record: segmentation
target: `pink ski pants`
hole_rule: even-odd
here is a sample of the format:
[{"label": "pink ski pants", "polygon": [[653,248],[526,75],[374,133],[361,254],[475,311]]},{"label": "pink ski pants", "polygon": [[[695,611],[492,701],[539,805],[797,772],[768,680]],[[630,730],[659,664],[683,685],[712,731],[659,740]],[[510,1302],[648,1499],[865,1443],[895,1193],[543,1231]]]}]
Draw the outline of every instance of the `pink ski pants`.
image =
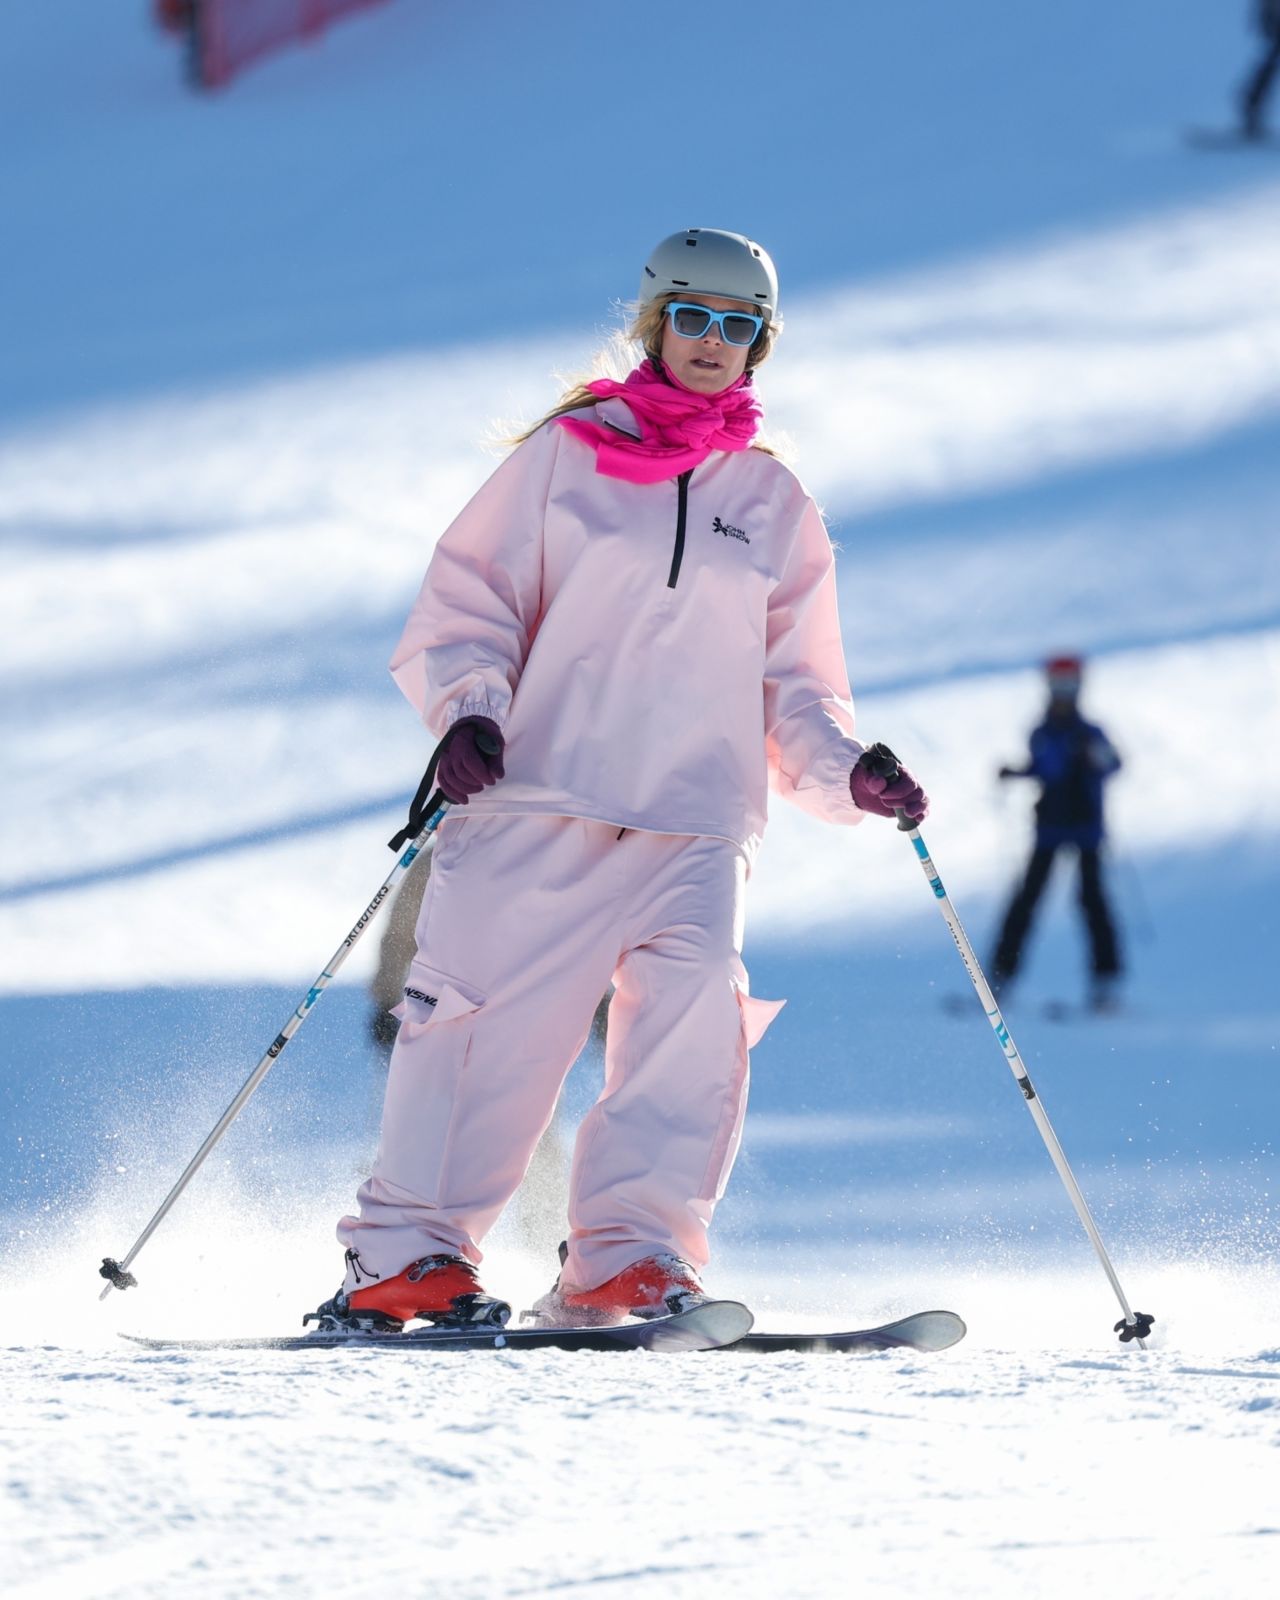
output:
[{"label": "pink ski pants", "polygon": [[591,1289],[654,1251],[671,1251],[701,1268],[708,1259],[707,1230],[737,1153],[747,1099],[748,1053],[783,1003],[752,1000],[740,957],[745,866],[741,853],[725,839],[634,832],[587,820],[525,814],[468,818],[455,811],[441,826],[417,931],[418,955],[410,967],[384,1107],[380,1145],[373,1172],[358,1193],[359,1215],[342,1218],[337,1237],[360,1258],[347,1286],[396,1273],[422,1255],[442,1250],[481,1261],[480,1243],[516,1189],[553,1111],[563,1080],[585,1041],[595,1007],[613,980],[603,1090],[577,1135],[571,1180],[569,1254],[561,1279],[568,1288]]}]

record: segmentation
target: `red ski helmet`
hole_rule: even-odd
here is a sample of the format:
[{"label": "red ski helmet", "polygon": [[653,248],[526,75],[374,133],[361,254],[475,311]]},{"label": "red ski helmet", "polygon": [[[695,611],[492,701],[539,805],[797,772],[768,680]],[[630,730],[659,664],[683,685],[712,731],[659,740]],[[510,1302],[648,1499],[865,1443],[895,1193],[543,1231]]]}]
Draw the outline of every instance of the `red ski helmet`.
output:
[{"label": "red ski helmet", "polygon": [[1046,660],[1044,669],[1049,683],[1051,693],[1060,694],[1073,694],[1078,691],[1083,673],[1083,662],[1081,657],[1072,655],[1061,655]]}]

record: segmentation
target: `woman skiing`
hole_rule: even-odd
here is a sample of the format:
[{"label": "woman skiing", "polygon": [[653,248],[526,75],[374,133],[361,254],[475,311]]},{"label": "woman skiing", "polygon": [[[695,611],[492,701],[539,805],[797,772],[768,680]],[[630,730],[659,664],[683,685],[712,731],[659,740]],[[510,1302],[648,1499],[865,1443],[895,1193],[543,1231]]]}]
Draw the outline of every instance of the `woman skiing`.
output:
[{"label": "woman skiing", "polygon": [[790,470],[755,442],[761,414],[752,379],[778,334],[777,276],[768,253],[739,233],[692,228],[661,241],[645,266],[632,336],[644,357],[624,381],[602,379],[574,389],[512,452],[440,539],[390,669],[442,747],[436,781],[455,807],[440,826],[399,1021],[375,1167],[337,1231],[348,1261],[344,1288],[316,1314],[322,1327],[396,1328],[407,1321],[503,1322],[510,1311],[479,1283],[480,1243],[518,1186],[603,993],[613,982],[603,1091],[576,1135],[568,1231],[559,1280],[537,1308],[545,1320],[582,1322],[661,1314],[699,1301],[711,1219],[737,1152],[746,1104],[749,1052],[782,1004],[751,999],[741,958],[744,883],[764,830],[767,786],[825,820],[854,824],[864,813],[926,815],[926,796],[906,770],[890,784],[861,764],[839,631],[833,553],[819,512]]}]

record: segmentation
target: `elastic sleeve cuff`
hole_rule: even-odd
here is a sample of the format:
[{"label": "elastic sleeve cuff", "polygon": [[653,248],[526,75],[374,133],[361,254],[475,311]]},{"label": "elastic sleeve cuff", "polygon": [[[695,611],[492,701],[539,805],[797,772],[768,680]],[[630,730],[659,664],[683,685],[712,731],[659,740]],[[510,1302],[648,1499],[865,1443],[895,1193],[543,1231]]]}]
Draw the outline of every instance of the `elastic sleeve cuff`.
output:
[{"label": "elastic sleeve cuff", "polygon": [[449,719],[449,727],[468,717],[483,717],[495,723],[500,730],[504,729],[508,714],[508,708],[500,708],[484,701],[474,700],[463,702],[454,710]]}]

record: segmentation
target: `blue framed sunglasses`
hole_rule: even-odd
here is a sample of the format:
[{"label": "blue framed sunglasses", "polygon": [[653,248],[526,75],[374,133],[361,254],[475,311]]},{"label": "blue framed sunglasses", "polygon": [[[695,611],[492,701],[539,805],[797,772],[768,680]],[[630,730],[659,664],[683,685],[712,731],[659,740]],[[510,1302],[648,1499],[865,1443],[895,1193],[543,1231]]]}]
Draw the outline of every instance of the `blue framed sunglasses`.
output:
[{"label": "blue framed sunglasses", "polygon": [[724,343],[735,346],[750,346],[764,328],[764,319],[758,315],[739,311],[714,311],[697,303],[671,302],[665,308],[674,331],[682,337],[697,339],[705,337],[711,328],[715,327]]}]

